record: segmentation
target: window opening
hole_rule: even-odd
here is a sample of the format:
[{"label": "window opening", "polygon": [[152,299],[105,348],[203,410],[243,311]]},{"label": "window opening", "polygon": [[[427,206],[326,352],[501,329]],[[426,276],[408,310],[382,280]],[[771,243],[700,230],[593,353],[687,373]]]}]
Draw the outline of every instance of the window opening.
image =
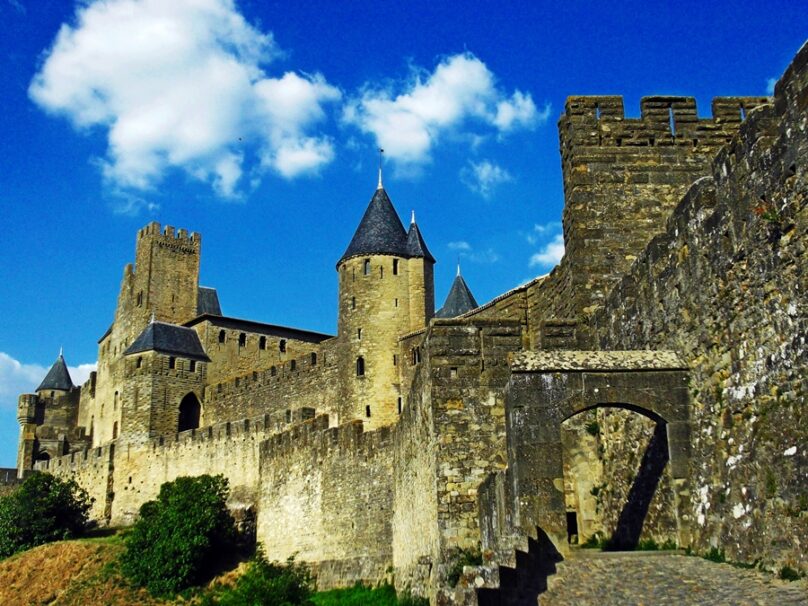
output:
[{"label": "window opening", "polygon": [[272,366],[270,370],[270,373],[272,377],[276,376],[277,370],[275,366]]},{"label": "window opening", "polygon": [[395,298],[394,301],[394,307],[398,307],[399,302],[398,298]]},{"label": "window opening", "polygon": [[357,331],[357,339],[360,340],[361,340],[362,334],[362,328],[358,328]]},{"label": "window opening", "polygon": [[397,354],[394,354],[393,357],[393,365],[396,366],[397,366],[398,361],[398,357]]},{"label": "window opening", "polygon": [[354,297],[352,297],[351,304],[352,309],[356,309],[356,298]]},{"label": "window opening", "polygon": [[290,370],[295,371],[296,369],[296,360],[292,359],[290,363]]},{"label": "window opening", "polygon": [[240,333],[239,336],[239,347],[244,347],[246,344],[246,334],[244,333]]},{"label": "window opening", "polygon": [[744,121],[746,117],[746,114],[745,109],[743,105],[740,105],[739,109],[740,111],[740,115],[741,121]]},{"label": "window opening", "polygon": [[670,130],[672,137],[676,137],[676,133],[674,113],[672,107],[669,107],[669,124]]},{"label": "window opening", "polygon": [[136,361],[136,368],[141,368],[142,364],[142,357],[138,357]]},{"label": "window opening", "polygon": [[359,376],[364,376],[365,372],[365,363],[364,358],[360,356],[360,357],[357,358],[356,363],[356,375]]},{"label": "window opening", "polygon": [[316,366],[317,362],[317,354],[316,352],[312,352],[310,355],[310,362],[311,366]]},{"label": "window opening", "polygon": [[367,419],[371,417],[371,409],[369,405],[366,405],[365,410]]},{"label": "window opening", "polygon": [[397,399],[397,404],[398,414],[400,415],[402,412],[402,397],[399,396]]},{"label": "window opening", "polygon": [[279,343],[279,350],[281,353],[285,353],[286,351],[286,341],[285,339],[281,339]]},{"label": "window opening", "polygon": [[189,363],[189,371],[191,372],[195,372],[196,370],[196,362],[195,360],[191,360]]},{"label": "window opening", "polygon": [[383,278],[384,276],[384,267],[382,266],[379,267],[380,271],[380,276],[378,277]]},{"label": "window opening", "polygon": [[221,343],[225,343],[226,339],[226,333],[224,330],[220,330],[219,333],[218,338],[218,342]]},{"label": "window opening", "polygon": [[175,369],[176,365],[176,358],[172,356],[170,356],[169,359],[169,369]]},{"label": "window opening", "polygon": [[201,405],[195,394],[192,392],[186,395],[182,400],[179,407],[178,431],[180,432],[198,428],[200,423],[201,409]]},{"label": "window opening", "polygon": [[261,350],[265,350],[266,348],[266,337],[262,335],[259,339],[259,349]]},{"label": "window opening", "polygon": [[116,439],[118,435],[118,423],[116,420],[113,424],[112,435],[112,439]]},{"label": "window opening", "polygon": [[364,275],[369,275],[371,270],[371,264],[370,259],[366,259],[364,262],[363,271],[364,269]]},{"label": "window opening", "polygon": [[398,270],[399,260],[397,259],[393,259],[392,271],[393,275],[398,275]]}]

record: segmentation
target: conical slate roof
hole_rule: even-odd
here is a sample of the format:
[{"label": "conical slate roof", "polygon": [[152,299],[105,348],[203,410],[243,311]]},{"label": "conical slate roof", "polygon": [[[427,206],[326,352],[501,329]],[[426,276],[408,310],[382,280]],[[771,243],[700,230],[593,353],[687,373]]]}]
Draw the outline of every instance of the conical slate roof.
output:
[{"label": "conical slate roof", "polygon": [[445,301],[443,307],[434,316],[438,318],[453,318],[475,309],[478,305],[473,295],[460,273],[458,268],[458,272]]},{"label": "conical slate roof", "polygon": [[436,261],[429,251],[417,225],[413,219],[407,235],[407,246],[408,256],[416,258],[422,258],[433,263]]},{"label": "conical slate roof", "polygon": [[201,361],[210,361],[202,346],[196,331],[191,328],[160,322],[152,321],[137,338],[126,350],[124,355],[148,351],[154,351],[165,354],[178,356]]},{"label": "conical slate roof", "polygon": [[339,261],[338,265],[348,258],[362,255],[381,254],[386,254],[406,257],[411,256],[408,251],[407,234],[385,190],[380,186],[375,193],[349,245]]},{"label": "conical slate roof", "polygon": [[58,357],[39,386],[35,391],[54,390],[61,390],[68,391],[74,388],[74,386],[65,362],[63,355],[60,353]]}]

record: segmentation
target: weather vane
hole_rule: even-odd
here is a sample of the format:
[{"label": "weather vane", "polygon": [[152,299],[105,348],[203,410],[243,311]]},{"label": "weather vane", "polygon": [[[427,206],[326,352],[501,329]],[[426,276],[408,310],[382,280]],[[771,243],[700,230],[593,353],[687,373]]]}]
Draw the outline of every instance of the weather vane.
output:
[{"label": "weather vane", "polygon": [[382,157],[384,152],[385,151],[381,148],[378,149],[379,153],[379,164],[378,173],[379,175],[378,180],[378,184],[377,189],[381,189],[383,188],[382,179]]}]

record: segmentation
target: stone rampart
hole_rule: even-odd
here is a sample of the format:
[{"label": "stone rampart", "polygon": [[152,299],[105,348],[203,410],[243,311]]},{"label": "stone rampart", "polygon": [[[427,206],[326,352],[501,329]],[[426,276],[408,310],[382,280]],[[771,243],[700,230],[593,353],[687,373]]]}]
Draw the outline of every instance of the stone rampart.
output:
[{"label": "stone rampart", "polygon": [[[679,351],[691,368],[694,408],[692,501],[695,547],[703,551],[715,546],[725,550],[729,559],[743,561],[761,560],[769,566],[787,565],[807,569],[808,526],[806,394],[804,371],[808,357],[805,336],[808,332],[808,275],[804,259],[808,232],[808,177],[805,170],[808,153],[808,46],[804,46],[775,88],[774,102],[752,110],[712,163],[710,175],[694,184],[668,220],[665,231],[651,242],[604,301],[605,307],[592,320],[601,349],[671,349]],[[607,498],[621,498],[619,487]]]},{"label": "stone rampart", "polygon": [[351,585],[356,582],[376,583],[388,576],[392,561],[391,514],[393,510],[393,481],[392,430],[388,427],[364,433],[361,420],[329,429],[329,416],[322,415],[274,436],[262,443],[260,449],[260,500],[258,518],[258,538],[270,559],[282,561],[293,555],[300,561],[310,563],[315,571],[319,588]]}]

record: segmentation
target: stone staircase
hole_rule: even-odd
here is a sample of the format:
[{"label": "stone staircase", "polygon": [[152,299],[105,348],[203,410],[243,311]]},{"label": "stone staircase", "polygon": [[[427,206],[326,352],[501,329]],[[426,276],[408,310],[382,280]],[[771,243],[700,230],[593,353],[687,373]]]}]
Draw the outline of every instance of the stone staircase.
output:
[{"label": "stone staircase", "polygon": [[563,559],[547,536],[539,530],[536,538],[527,537],[527,551],[516,549],[515,554],[515,567],[499,565],[498,569],[499,577],[499,588],[480,588],[476,590],[478,606],[536,606],[538,596],[548,588],[548,578],[555,574],[559,563]]}]

